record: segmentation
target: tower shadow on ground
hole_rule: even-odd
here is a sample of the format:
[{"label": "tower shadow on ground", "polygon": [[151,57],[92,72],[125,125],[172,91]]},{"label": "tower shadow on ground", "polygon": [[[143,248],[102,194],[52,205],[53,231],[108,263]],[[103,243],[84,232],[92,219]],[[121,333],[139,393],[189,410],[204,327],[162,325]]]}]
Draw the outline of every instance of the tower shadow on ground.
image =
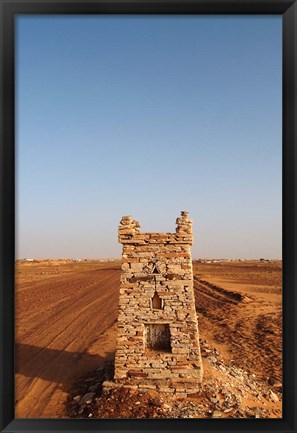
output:
[{"label": "tower shadow on ground", "polygon": [[80,352],[61,350],[42,347],[27,344],[17,343],[15,349],[15,373],[25,376],[27,378],[35,378],[59,384],[59,388],[64,391],[68,391],[75,381],[89,372],[105,365],[105,361],[114,360],[115,352],[109,352],[104,356],[90,354],[86,351]]}]

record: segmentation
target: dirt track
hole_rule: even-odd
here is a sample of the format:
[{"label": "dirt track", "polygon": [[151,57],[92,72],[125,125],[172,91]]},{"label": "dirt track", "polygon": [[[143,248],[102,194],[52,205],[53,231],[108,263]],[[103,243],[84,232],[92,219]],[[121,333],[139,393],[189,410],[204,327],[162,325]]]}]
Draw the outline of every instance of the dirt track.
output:
[{"label": "dirt track", "polygon": [[[16,291],[16,417],[33,418],[47,417],[58,418],[65,416],[64,404],[70,388],[77,379],[114,357],[120,269],[119,263],[45,261],[43,262],[18,262],[16,269],[17,282]],[[196,306],[199,320],[200,337],[219,349],[227,361],[256,374],[259,379],[272,384],[281,380],[281,277],[281,262],[259,263],[260,262],[200,263],[194,262],[194,269]]]},{"label": "dirt track", "polygon": [[[18,269],[16,299],[16,417],[63,417],[63,403],[67,391],[76,377],[103,364],[106,358],[113,357],[115,346],[113,326],[117,317],[118,296],[120,272],[119,265],[104,264],[57,264],[53,263],[43,264],[22,264]],[[112,338],[107,337],[112,330]]]}]

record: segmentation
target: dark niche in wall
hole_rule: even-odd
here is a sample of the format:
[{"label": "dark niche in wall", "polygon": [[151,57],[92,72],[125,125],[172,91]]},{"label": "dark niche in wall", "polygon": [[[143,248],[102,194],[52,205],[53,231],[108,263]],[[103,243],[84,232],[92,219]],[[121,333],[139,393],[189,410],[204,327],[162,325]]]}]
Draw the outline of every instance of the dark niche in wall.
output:
[{"label": "dark niche in wall", "polygon": [[145,344],[146,348],[156,351],[171,352],[170,329],[168,324],[145,324],[145,333],[146,339]]}]

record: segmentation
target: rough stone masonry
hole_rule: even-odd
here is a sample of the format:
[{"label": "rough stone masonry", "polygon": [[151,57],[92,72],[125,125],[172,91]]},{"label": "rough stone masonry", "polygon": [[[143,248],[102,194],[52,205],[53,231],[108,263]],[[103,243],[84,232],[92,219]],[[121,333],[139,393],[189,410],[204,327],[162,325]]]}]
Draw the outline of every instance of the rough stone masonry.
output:
[{"label": "rough stone masonry", "polygon": [[178,397],[197,392],[202,379],[202,366],[200,350],[197,318],[195,308],[191,251],[192,239],[192,222],[188,217],[188,212],[183,211],[177,221],[176,233],[141,233],[139,223],[128,216],[122,217],[118,232],[119,242],[123,245],[121,282],[119,304],[118,331],[114,381],[106,381],[103,385],[105,391],[115,387],[123,386],[145,390],[153,389],[163,393],[169,393]]}]

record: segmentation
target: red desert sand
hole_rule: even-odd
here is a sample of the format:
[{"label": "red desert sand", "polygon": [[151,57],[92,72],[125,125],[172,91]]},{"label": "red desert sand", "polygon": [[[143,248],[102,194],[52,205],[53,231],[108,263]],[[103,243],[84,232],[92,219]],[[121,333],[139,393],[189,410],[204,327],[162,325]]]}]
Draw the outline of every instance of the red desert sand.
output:
[{"label": "red desert sand", "polygon": [[[248,417],[281,418],[282,411],[282,261],[194,261],[193,266],[196,308],[198,319],[204,374],[202,394],[190,396],[178,402],[159,400],[159,396],[129,394],[131,404],[127,406],[127,396],[121,395],[120,391],[114,392],[112,398],[98,397],[97,409],[93,404],[81,406],[72,401],[74,388],[77,393],[95,378],[90,374],[115,358],[120,276],[120,261],[103,262],[94,260],[76,262],[71,260],[45,260],[41,261],[17,261],[16,266],[16,418],[29,418],[106,417]],[[157,408],[150,412],[144,408],[153,407],[152,400]]]}]

